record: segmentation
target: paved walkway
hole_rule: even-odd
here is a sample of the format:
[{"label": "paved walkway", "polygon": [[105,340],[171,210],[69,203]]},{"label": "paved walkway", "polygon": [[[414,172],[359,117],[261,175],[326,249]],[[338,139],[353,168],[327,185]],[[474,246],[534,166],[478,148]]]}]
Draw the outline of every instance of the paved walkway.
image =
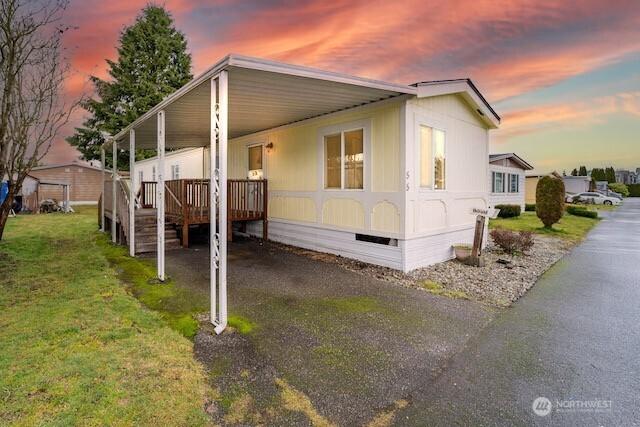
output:
[{"label": "paved walkway", "polygon": [[[397,415],[396,423],[410,425],[638,425],[640,421],[640,199],[627,199],[618,210],[609,214],[588,236],[585,242],[545,274],[532,290],[509,310],[503,312],[453,360],[437,381],[412,392],[413,404]],[[611,409],[600,412],[571,410],[561,412],[556,409],[557,401],[573,401],[578,400],[611,401]],[[532,402],[538,397],[547,397],[552,403],[551,414],[539,417],[532,411]]]}]

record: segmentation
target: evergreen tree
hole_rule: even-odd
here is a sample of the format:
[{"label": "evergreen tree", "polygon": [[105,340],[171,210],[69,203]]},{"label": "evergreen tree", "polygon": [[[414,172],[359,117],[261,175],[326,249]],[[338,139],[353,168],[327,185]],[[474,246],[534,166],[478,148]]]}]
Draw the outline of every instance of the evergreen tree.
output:
[{"label": "evergreen tree", "polygon": [[[172,17],[164,8],[149,4],[142,11],[133,25],[123,30],[119,38],[118,57],[117,61],[108,61],[110,80],[103,80],[95,76],[90,76],[98,98],[89,99],[83,106],[90,114],[83,124],[83,128],[76,128],[76,133],[66,141],[76,147],[82,154],[83,158],[87,160],[100,158],[100,145],[104,142],[102,131],[113,136],[167,96],[191,80],[191,57],[187,50],[187,43],[183,34],[174,28]],[[118,160],[118,167],[123,170],[128,170],[128,153],[120,153]],[[154,154],[153,150],[137,151],[137,158],[144,158]]]},{"label": "evergreen tree", "polygon": [[575,168],[574,168],[571,173],[571,176],[578,176],[578,170]]},{"label": "evergreen tree", "polygon": [[578,174],[578,176],[586,176],[588,175],[587,171],[586,166],[580,166]]},{"label": "evergreen tree", "polygon": [[616,183],[615,170],[614,168],[610,166],[611,167],[607,167],[605,171],[605,178],[608,182],[609,183]]},{"label": "evergreen tree", "polygon": [[591,175],[593,181],[606,181],[606,175],[604,169],[600,168],[593,168]]}]

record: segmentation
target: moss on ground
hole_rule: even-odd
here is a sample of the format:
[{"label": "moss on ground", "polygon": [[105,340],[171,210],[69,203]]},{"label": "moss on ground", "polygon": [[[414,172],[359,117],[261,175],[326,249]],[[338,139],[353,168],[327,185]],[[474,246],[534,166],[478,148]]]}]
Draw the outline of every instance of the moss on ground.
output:
[{"label": "moss on ground", "polygon": [[257,325],[253,322],[247,318],[239,315],[230,315],[227,322],[229,326],[233,327],[240,333],[244,335],[250,334],[256,329]]},{"label": "moss on ground", "polygon": [[99,246],[109,261],[116,269],[120,278],[128,287],[135,297],[139,299],[145,306],[160,313],[170,326],[186,337],[191,338],[197,333],[198,323],[195,318],[196,314],[208,311],[208,295],[183,286],[177,286],[175,282],[169,278],[164,283],[160,283],[156,280],[157,276],[155,266],[150,260],[130,257],[126,247],[114,245],[108,240],[106,235],[102,235],[97,238]]},{"label": "moss on ground", "polygon": [[426,280],[421,283],[423,289],[435,295],[438,295],[456,299],[470,299],[469,295],[462,291],[452,290],[447,289],[437,282]]}]

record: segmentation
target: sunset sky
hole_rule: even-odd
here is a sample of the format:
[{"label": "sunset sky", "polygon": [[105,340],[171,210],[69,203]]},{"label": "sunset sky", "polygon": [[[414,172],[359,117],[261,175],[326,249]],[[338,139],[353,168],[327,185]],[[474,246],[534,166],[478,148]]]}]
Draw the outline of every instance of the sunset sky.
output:
[{"label": "sunset sky", "polygon": [[[470,77],[502,117],[502,129],[492,132],[491,152],[516,152],[534,165],[539,172],[569,170],[582,164],[588,167],[607,165],[629,168],[640,167],[640,0],[526,1],[461,0],[457,1],[400,0],[396,1],[315,0],[311,1],[208,1],[168,0],[162,3],[173,15],[176,25],[187,37],[196,75],[228,53],[251,55],[405,84],[427,80]],[[72,0],[64,20],[76,27],[66,38],[75,74],[68,84],[68,96],[92,90],[87,81],[90,74],[106,77],[106,58],[115,59],[115,48],[121,28],[132,23],[147,0]],[[54,163],[75,159],[78,154],[62,140],[72,131],[69,127],[52,148],[45,162]],[[83,112],[74,117],[73,126],[81,122]]]}]

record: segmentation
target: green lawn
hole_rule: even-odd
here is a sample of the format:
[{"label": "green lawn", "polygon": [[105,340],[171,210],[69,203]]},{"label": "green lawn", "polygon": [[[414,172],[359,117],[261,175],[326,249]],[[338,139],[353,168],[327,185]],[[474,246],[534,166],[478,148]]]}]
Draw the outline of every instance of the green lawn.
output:
[{"label": "green lawn", "polygon": [[544,228],[542,223],[535,212],[523,212],[519,217],[511,218],[500,218],[490,220],[489,229],[502,228],[517,231],[531,231],[540,234],[554,236],[573,241],[579,241],[583,239],[591,228],[597,224],[599,220],[595,219],[580,217],[565,213],[561,220],[553,226],[552,230]]},{"label": "green lawn", "polygon": [[9,220],[4,240],[0,242],[0,393],[0,425],[205,425],[207,419],[202,409],[208,393],[202,368],[193,358],[192,343],[183,336],[190,323],[182,313],[191,309],[182,307],[172,314],[165,315],[149,310],[127,292],[105,255],[122,256],[119,252],[105,250],[109,246],[96,230],[96,210],[91,208],[67,215],[59,214],[20,216]]}]

